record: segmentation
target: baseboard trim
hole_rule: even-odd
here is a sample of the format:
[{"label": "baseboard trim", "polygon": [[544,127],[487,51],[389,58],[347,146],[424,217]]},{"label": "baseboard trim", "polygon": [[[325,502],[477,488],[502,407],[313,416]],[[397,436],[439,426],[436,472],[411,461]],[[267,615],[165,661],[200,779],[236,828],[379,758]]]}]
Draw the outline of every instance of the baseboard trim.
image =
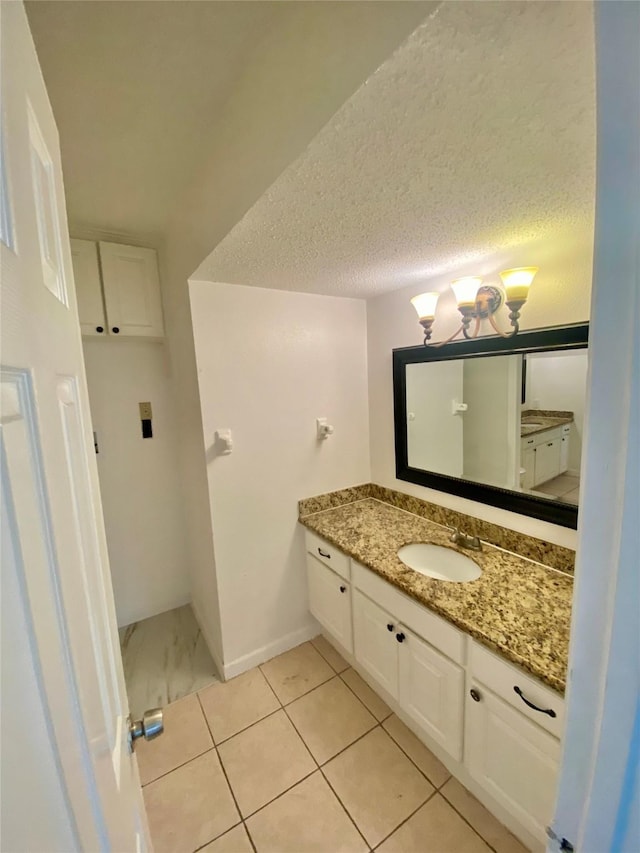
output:
[{"label": "baseboard trim", "polygon": [[250,653],[239,658],[224,666],[224,681],[230,679],[264,662],[309,640],[320,633],[320,627],[314,620],[304,627],[272,642]]},{"label": "baseboard trim", "polygon": [[217,674],[220,680],[225,680],[223,672],[224,668],[221,660],[219,656],[211,634],[208,629],[207,621],[202,618],[195,601],[191,600],[191,605],[196,621],[201,631],[210,654],[216,668]]},{"label": "baseboard trim", "polygon": [[126,621],[121,623],[119,619],[117,620],[118,628],[122,628],[135,623],[186,605],[190,603],[190,595],[185,596],[181,596],[173,601],[164,604],[158,608],[151,610],[138,611],[133,617],[129,617]]}]

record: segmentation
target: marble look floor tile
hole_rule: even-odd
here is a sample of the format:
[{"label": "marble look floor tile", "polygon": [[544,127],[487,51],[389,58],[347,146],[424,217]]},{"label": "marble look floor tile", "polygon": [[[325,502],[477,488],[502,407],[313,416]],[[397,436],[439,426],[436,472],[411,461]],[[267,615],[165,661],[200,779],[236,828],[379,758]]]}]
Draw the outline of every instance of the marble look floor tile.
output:
[{"label": "marble look floor tile", "polygon": [[319,635],[311,641],[314,646],[337,673],[340,673],[349,668],[348,663],[323,635]]},{"label": "marble look floor tile", "polygon": [[447,769],[431,751],[425,746],[403,722],[394,714],[383,723],[383,727],[400,747],[427,777],[432,784],[437,788],[444,784],[451,775]]},{"label": "marble look floor tile", "polygon": [[263,806],[316,769],[316,764],[285,713],[281,710],[266,718],[221,744],[217,749],[242,814],[246,817]]},{"label": "marble look floor tile", "polygon": [[358,738],[377,725],[377,721],[338,676],[313,690],[287,706],[287,712],[297,730],[318,763],[323,764]]},{"label": "marble look floor tile", "polygon": [[497,853],[527,853],[527,849],[520,843],[500,821],[495,817],[455,778],[451,778],[443,787],[440,792],[458,812],[462,815]]},{"label": "marble look floor tile", "polygon": [[162,707],[207,685],[219,680],[212,660],[190,606],[186,605],[133,624],[120,630],[121,649],[130,710],[134,717],[139,716],[150,707]]},{"label": "marble look floor tile", "polygon": [[376,849],[381,853],[425,853],[425,851],[437,851],[437,853],[491,853],[490,848],[440,795],[436,794],[382,844]]},{"label": "marble look floor tile", "polygon": [[199,692],[201,703],[215,741],[218,744],[280,708],[279,701],[259,668],[255,668],[224,683],[215,684]]},{"label": "marble look floor tile", "polygon": [[253,853],[254,850],[244,825],[240,824],[200,849],[199,853]]},{"label": "marble look floor tile", "polygon": [[434,789],[383,729],[378,727],[351,746],[323,767],[323,773],[369,844],[374,847],[391,833],[434,793]]},{"label": "marble look floor tile", "polygon": [[311,643],[307,642],[288,651],[276,657],[261,665],[261,669],[275,693],[284,705],[298,698],[323,682],[334,676],[334,671]]},{"label": "marble look floor tile", "polygon": [[239,816],[215,750],[215,748],[146,786],[143,792],[154,853],[182,853],[195,850],[226,831],[239,822]]},{"label": "marble look floor tile", "polygon": [[363,853],[369,849],[320,772],[317,772],[301,782],[247,820],[247,826],[258,853],[347,853]]},{"label": "marble look floor tile", "polygon": [[341,674],[341,677],[347,685],[358,697],[379,722],[392,715],[392,711],[388,706],[369,686],[354,669],[350,668]]},{"label": "marble look floor tile", "polygon": [[136,755],[142,784],[143,786],[210,749],[213,744],[197,695],[191,695],[169,705],[164,708],[164,731],[162,735],[148,742],[141,738],[136,744]]}]

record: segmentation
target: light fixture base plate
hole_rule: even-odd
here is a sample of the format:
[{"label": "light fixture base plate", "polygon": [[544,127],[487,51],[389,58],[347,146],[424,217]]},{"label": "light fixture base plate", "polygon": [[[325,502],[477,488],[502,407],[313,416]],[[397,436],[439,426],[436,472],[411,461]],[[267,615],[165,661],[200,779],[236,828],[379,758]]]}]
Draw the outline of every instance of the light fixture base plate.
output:
[{"label": "light fixture base plate", "polygon": [[503,294],[497,287],[484,285],[479,288],[477,293],[475,310],[473,316],[483,319],[487,318],[495,313],[503,303]]}]

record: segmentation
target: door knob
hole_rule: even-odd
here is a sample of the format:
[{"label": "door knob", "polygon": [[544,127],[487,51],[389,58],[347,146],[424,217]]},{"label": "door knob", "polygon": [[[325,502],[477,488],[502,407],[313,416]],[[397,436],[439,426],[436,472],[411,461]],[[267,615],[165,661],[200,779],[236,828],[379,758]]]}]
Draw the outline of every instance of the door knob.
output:
[{"label": "door knob", "polygon": [[142,719],[133,720],[129,716],[129,740],[132,750],[136,740],[142,737],[148,741],[162,734],[164,730],[163,716],[163,712],[161,708],[153,708],[144,712]]}]

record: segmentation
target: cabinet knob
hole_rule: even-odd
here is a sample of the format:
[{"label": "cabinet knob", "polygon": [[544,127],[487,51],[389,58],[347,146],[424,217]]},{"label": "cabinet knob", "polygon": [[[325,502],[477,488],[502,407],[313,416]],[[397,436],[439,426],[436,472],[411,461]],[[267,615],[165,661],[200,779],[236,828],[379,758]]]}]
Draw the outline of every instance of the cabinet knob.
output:
[{"label": "cabinet knob", "polygon": [[347,588],[343,585],[340,586],[340,591],[341,593],[345,593]]},{"label": "cabinet knob", "polygon": [[470,691],[470,694],[472,698],[475,702],[480,702],[481,700],[481,696],[479,692],[475,689],[473,687]]},{"label": "cabinet knob", "polygon": [[390,633],[391,632],[394,630],[394,625],[390,623],[388,623],[387,625],[387,629]]},{"label": "cabinet knob", "polygon": [[104,331],[104,327],[102,326],[97,326],[96,328],[96,332],[101,333],[105,332]]},{"label": "cabinet knob", "polygon": [[114,327],[113,326],[112,331],[114,334],[118,334],[120,331],[119,327]]},{"label": "cabinet knob", "polygon": [[401,632],[396,634],[396,640],[400,643],[404,642],[405,638],[405,634]]}]

